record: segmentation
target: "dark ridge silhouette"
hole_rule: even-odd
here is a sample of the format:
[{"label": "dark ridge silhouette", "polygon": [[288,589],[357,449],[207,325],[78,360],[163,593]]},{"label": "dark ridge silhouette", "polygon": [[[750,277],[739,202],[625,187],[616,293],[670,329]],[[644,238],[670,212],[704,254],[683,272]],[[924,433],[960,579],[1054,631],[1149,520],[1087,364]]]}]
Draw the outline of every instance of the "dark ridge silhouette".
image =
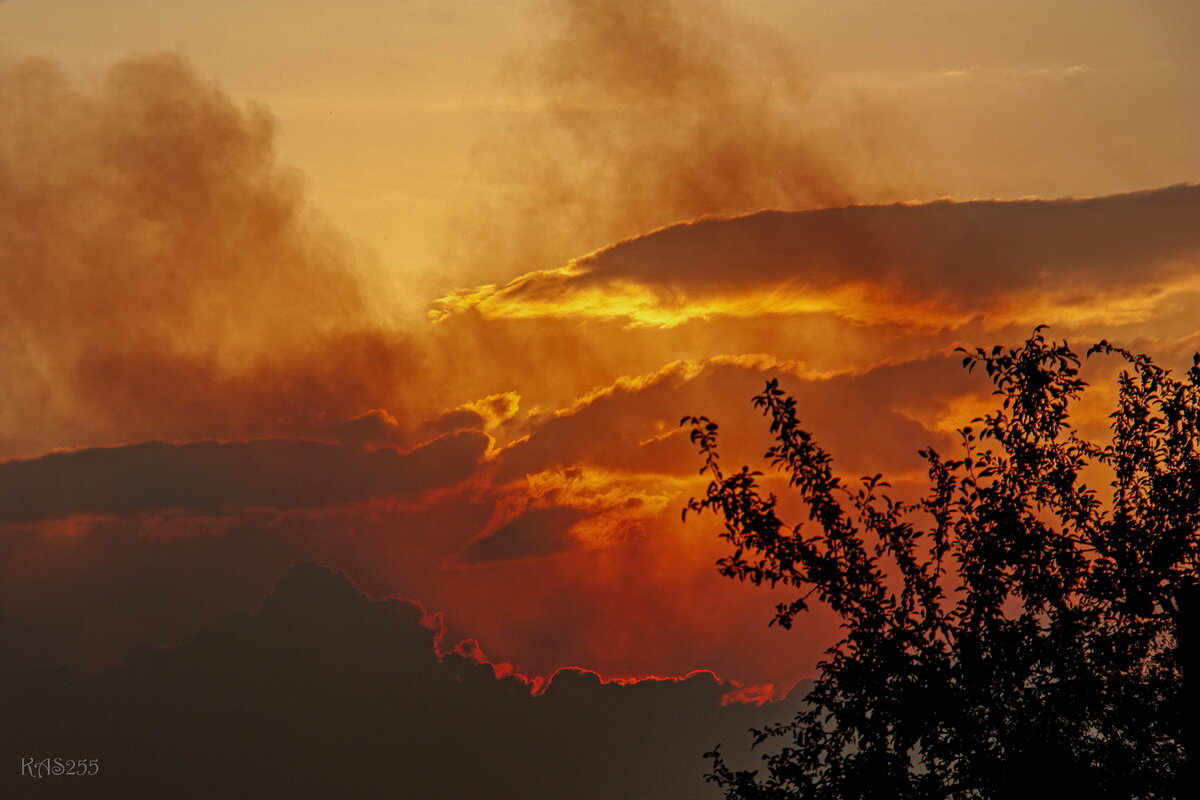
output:
[{"label": "dark ridge silhouette", "polygon": [[[257,614],[224,617],[195,638],[172,650],[134,649],[124,664],[94,679],[79,680],[59,670],[3,675],[7,713],[3,730],[2,797],[143,798],[455,798],[692,798],[718,795],[703,779],[703,752],[719,741],[742,738],[746,729],[780,713],[778,707],[720,703],[729,687],[709,672],[629,683],[603,682],[594,672],[561,669],[539,695],[530,691],[537,685],[517,674],[504,676],[469,644],[438,655],[439,630],[419,605],[399,599],[373,600],[359,593],[342,574],[304,563],[284,576]],[[19,757],[99,758],[98,776],[20,777]]]}]

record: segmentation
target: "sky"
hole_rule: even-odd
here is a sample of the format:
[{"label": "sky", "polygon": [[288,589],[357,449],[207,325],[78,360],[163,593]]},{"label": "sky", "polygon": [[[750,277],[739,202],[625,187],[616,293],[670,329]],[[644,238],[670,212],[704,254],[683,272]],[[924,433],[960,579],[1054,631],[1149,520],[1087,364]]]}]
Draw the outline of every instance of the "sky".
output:
[{"label": "sky", "polygon": [[[253,613],[296,563],[330,567],[367,596],[404,598],[439,619],[442,654],[469,639],[468,653],[536,693],[562,668],[591,669],[608,681],[711,674],[726,702],[780,700],[837,638],[836,619],[817,608],[786,632],[766,625],[785,592],[725,580],[713,564],[727,553],[716,518],[680,519],[681,508],[707,485],[681,417],[700,413],[719,421],[727,461],[759,465],[770,436],[749,399],[777,377],[845,477],[885,473],[902,494],[922,485],[921,447],[954,452],[955,429],[989,408],[989,386],[962,370],[954,347],[1018,343],[1039,323],[1075,344],[1108,338],[1183,366],[1198,346],[1200,227],[1200,11],[1194,2],[846,0],[467,2],[218,0],[204,4],[135,0],[6,0],[0,6],[0,397],[0,618],[11,666],[64,665],[84,676],[119,663],[137,643],[176,647],[229,612]],[[1091,364],[1096,404],[1079,409],[1081,425],[1102,436],[1114,365]]]}]

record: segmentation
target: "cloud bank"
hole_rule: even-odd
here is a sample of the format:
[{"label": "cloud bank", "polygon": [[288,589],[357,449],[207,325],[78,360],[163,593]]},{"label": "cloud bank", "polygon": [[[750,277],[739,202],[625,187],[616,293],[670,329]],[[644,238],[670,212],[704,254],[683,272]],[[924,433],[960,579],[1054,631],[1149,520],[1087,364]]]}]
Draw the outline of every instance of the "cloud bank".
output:
[{"label": "cloud bank", "polygon": [[610,246],[558,269],[527,273],[501,286],[482,286],[442,298],[437,307],[440,316],[473,311],[487,318],[565,317],[607,319],[634,325],[672,327],[697,318],[828,313],[855,323],[898,323],[939,328],[959,327],[980,316],[995,326],[1014,323],[1105,321],[1120,322],[1145,318],[1166,295],[1198,288],[1193,269],[1200,256],[1200,186],[1183,186],[1089,199],[951,202],[882,206],[853,206],[801,212],[770,211],[729,219],[707,219],[669,227]]},{"label": "cloud bank", "polygon": [[445,435],[407,453],[388,448],[373,450],[313,441],[276,439],[239,442],[196,442],[180,445],[151,442],[123,447],[99,448],[49,454],[40,458],[0,462],[0,523],[25,523],[74,515],[129,515],[152,510],[181,509],[213,513],[237,507],[268,507],[278,509],[315,508],[386,497],[412,498],[426,491],[452,486],[473,475],[490,441],[480,432]]}]

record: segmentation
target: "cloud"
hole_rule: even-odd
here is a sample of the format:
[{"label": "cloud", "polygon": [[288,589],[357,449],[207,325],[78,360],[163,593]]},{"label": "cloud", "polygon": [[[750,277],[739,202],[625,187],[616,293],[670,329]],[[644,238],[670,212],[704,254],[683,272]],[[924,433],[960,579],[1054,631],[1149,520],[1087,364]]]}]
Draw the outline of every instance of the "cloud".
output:
[{"label": "cloud", "polygon": [[650,374],[624,377],[577,400],[573,405],[528,420],[528,433],[502,450],[497,457],[499,480],[514,480],[546,470],[588,465],[623,474],[694,475],[699,458],[678,421],[685,414],[706,415],[718,421],[726,431],[726,456],[740,463],[756,462],[769,443],[764,423],[750,408],[750,398],[760,392],[767,379],[783,377],[783,387],[797,397],[799,414],[838,459],[839,468],[852,472],[903,471],[919,464],[916,451],[931,444],[944,444],[945,433],[916,421],[917,415],[931,415],[975,385],[951,354],[935,353],[920,359],[831,374],[814,373],[796,362],[780,361],[765,355],[716,358],[672,363]]},{"label": "cloud", "polygon": [[390,290],[369,255],[308,207],[300,175],[276,162],[273,119],[259,107],[241,107],[176,56],[156,55],[124,60],[93,81],[75,80],[49,59],[0,57],[0,208],[0,345],[7,363],[0,385],[0,457],[36,454],[55,447],[162,439],[313,434],[328,419],[345,419],[376,406],[404,413],[417,394],[394,389],[419,374],[425,357],[408,332],[398,329],[386,305]]},{"label": "cloud", "polygon": [[314,560],[338,564],[353,574],[363,587],[380,594],[399,592],[435,601],[469,626],[477,611],[497,610],[494,603],[441,602],[459,591],[453,581],[446,581],[438,565],[466,545],[489,521],[495,499],[477,496],[465,485],[455,490],[432,492],[412,500],[386,498],[324,508],[280,509],[231,507],[212,512],[184,509],[144,511],[130,516],[73,517],[5,527],[0,538],[0,622],[0,659],[19,665],[59,666],[88,673],[117,663],[135,643],[177,644],[225,614],[252,611],[284,570],[296,562]]},{"label": "cloud", "polygon": [[704,783],[702,753],[721,741],[741,742],[747,728],[786,716],[797,700],[763,706],[722,701],[746,690],[703,671],[680,677],[608,682],[589,670],[563,669],[544,682],[531,681],[505,665],[489,662],[474,642],[448,648],[439,620],[409,600],[369,600],[335,572],[300,564],[284,577],[256,614],[225,617],[177,649],[136,649],[122,667],[94,679],[78,680],[48,673],[4,674],[5,685],[18,688],[5,730],[5,746],[20,750],[58,742],[100,760],[102,768],[82,790],[109,796],[181,796],[199,787],[228,798],[283,794],[296,798],[350,796],[630,798],[701,797],[718,792]]},{"label": "cloud", "polygon": [[458,557],[459,561],[468,565],[497,561],[551,555],[569,548],[576,542],[569,532],[571,527],[589,516],[589,511],[568,506],[548,506],[529,510],[503,524],[494,530],[483,534],[469,545]]},{"label": "cloud", "polygon": [[[442,324],[393,319],[372,262],[310,209],[298,175],[277,163],[270,117],[237,104],[170,55],[130,60],[91,83],[72,79],[48,61],[6,61],[0,67],[0,199],[13,213],[0,220],[0,341],[11,359],[0,385],[0,459],[84,447],[0,464],[0,636],[21,664],[111,665],[134,641],[177,642],[222,612],[249,611],[284,567],[304,559],[339,565],[375,595],[400,591],[445,611],[455,632],[537,675],[578,663],[611,675],[682,674],[701,666],[780,685],[811,668],[836,632],[836,621],[814,614],[790,637],[764,627],[771,605],[791,597],[721,580],[712,563],[726,552],[710,527],[678,524],[681,503],[704,489],[696,454],[677,424],[682,414],[706,414],[720,421],[730,461],[757,465],[770,437],[746,401],[772,376],[797,395],[801,414],[846,473],[915,474],[917,447],[941,443],[986,397],[945,353],[956,343],[1015,342],[1029,331],[1020,318],[1055,319],[1075,337],[1083,319],[1115,320],[1155,344],[1165,324],[1180,341],[1193,334],[1198,290],[1185,290],[1195,250],[1195,186],[1087,200],[859,206],[697,221],[645,234],[648,228],[701,214],[891,199],[870,176],[843,169],[846,151],[822,144],[846,128],[818,83],[761,30],[735,43],[720,12],[692,4],[566,3],[549,7],[558,36],[519,70],[539,99],[513,136],[543,128],[510,153],[515,201],[487,218],[508,232],[475,238],[473,217],[455,231],[497,286],[468,288],[444,302]],[[555,271],[578,253],[612,244]]]},{"label": "cloud", "polygon": [[[218,512],[150,511],[122,517],[76,517],[5,527],[0,548],[0,661],[17,665],[60,666],[89,673],[116,663],[138,641],[168,646],[195,634],[221,614],[251,611],[281,572],[299,560],[337,564],[374,595],[402,594],[444,611],[454,637],[477,639],[488,652],[518,665],[526,674],[547,676],[565,665],[581,665],[617,677],[685,673],[702,667],[754,683],[785,685],[808,673],[827,645],[836,623],[814,613],[802,632],[786,635],[766,624],[772,604],[785,600],[788,592],[757,589],[720,578],[712,565],[725,549],[709,529],[680,525],[676,501],[688,491],[670,479],[612,481],[584,470],[576,479],[561,473],[543,474],[532,486],[485,490],[472,483],[410,501],[376,500],[322,509],[224,509]],[[588,512],[568,533],[574,541],[551,558],[525,557],[466,564],[458,557],[475,540],[528,510],[553,504]]]},{"label": "cloud", "polygon": [[[53,513],[65,513],[74,494],[90,499],[91,508],[109,508],[132,496],[138,510],[125,516],[61,517],[6,527],[0,539],[0,638],[9,645],[0,655],[25,664],[59,664],[92,669],[115,662],[134,642],[176,643],[222,613],[250,610],[281,570],[301,559],[336,564],[374,594],[402,593],[445,611],[457,637],[471,637],[527,674],[549,675],[565,664],[583,665],[610,675],[680,674],[702,667],[755,682],[786,683],[811,670],[837,632],[837,618],[814,611],[790,634],[766,626],[772,604],[794,599],[787,588],[768,590],[722,579],[712,565],[728,550],[716,537],[717,519],[678,520],[683,502],[705,490],[697,456],[677,424],[682,413],[707,413],[721,424],[723,454],[730,464],[759,466],[769,440],[765,422],[746,402],[772,376],[797,395],[802,420],[833,453],[835,469],[850,478],[882,471],[900,490],[922,481],[917,448],[932,444],[952,454],[950,427],[993,407],[985,378],[963,372],[956,357],[935,352],[926,358],[828,374],[761,356],[683,362],[597,388],[568,406],[523,417],[518,437],[462,485],[412,499],[368,499],[378,484],[368,475],[359,486],[357,469],[395,462],[398,480],[421,480],[425,472],[393,451],[377,464],[359,447],[326,444],[312,449],[327,466],[347,459],[346,478],[335,476],[336,498],[288,488],[296,473],[280,488],[269,471],[235,489],[208,481],[208,467],[196,470],[203,507],[157,509],[164,492],[151,481],[144,486],[149,500],[136,500],[145,465],[123,472],[129,481],[110,497],[115,468],[138,453],[93,451],[69,470],[52,469],[54,458],[21,464],[3,476],[22,475],[15,496],[41,502],[54,475],[75,475]],[[469,470],[487,442],[477,431],[428,449]],[[206,445],[194,451],[218,453],[230,472],[245,475],[246,453],[281,455],[292,451],[244,442],[242,448]],[[186,448],[157,445],[149,449],[184,477]],[[774,483],[786,520],[806,518],[782,482]],[[1106,400],[1086,418],[1102,437],[1108,425]],[[296,508],[221,506],[219,503],[271,501]],[[1098,392],[1113,381],[1086,375]],[[1174,353],[1190,365],[1190,349]],[[316,501],[346,503],[314,508]]]},{"label": "cloud", "polygon": [[[476,159],[480,184],[500,187],[497,192],[469,197],[456,222],[447,260],[452,268],[489,276],[550,266],[628,236],[700,215],[742,213],[766,207],[800,208],[911,197],[916,181],[903,165],[904,127],[878,104],[834,90],[807,66],[795,45],[767,27],[754,25],[707,0],[569,0],[538,5],[544,38],[514,58],[501,90],[518,95],[509,127],[481,143]],[[904,178],[904,194],[894,187]]]},{"label": "cloud", "polygon": [[669,328],[696,318],[828,313],[856,323],[904,323],[916,327],[959,327],[980,315],[993,324],[1096,321],[1125,322],[1146,319],[1163,299],[1177,292],[1195,289],[1194,265],[1200,254],[1200,186],[1183,185],[1090,199],[949,202],[883,206],[856,206],[800,212],[765,212],[729,219],[706,219],[666,228],[616,244],[557,269],[526,273],[502,286],[483,286],[446,296],[436,307],[441,317],[470,310],[486,318],[596,318]]},{"label": "cloud", "polygon": [[24,523],[71,515],[128,515],[151,510],[184,509],[212,512],[239,507],[312,508],[386,497],[410,498],[429,490],[453,486],[473,474],[490,441],[483,433],[466,432],[444,436],[407,453],[388,448],[372,449],[312,441],[279,439],[238,442],[196,442],[180,445],[152,442],[136,445],[52,453],[35,459],[0,462],[0,523]]},{"label": "cloud", "polygon": [[332,437],[340,441],[358,444],[390,444],[402,441],[405,437],[403,427],[387,409],[371,409],[349,419],[330,426],[329,432]]}]

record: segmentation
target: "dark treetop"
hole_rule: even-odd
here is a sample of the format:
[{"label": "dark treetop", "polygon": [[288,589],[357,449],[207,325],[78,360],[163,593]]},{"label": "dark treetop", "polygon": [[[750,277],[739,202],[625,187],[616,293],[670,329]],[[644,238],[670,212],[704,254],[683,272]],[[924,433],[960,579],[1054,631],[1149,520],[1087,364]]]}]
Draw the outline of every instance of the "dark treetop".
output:
[{"label": "dark treetop", "polygon": [[[1148,359],[1102,341],[1087,351],[1124,358],[1109,444],[1086,442],[1071,425],[1068,413],[1087,385],[1079,378],[1080,357],[1066,344],[1046,340],[1039,329],[1017,348],[965,351],[964,366],[983,369],[994,385],[999,409],[961,429],[962,452],[952,460],[927,449],[929,492],[915,503],[894,500],[879,474],[851,487],[835,476],[830,458],[796,417],[796,402],[771,381],[753,401],[768,419],[775,442],[766,455],[808,507],[808,523],[790,526],[777,516],[777,497],[760,489],[758,471],[724,472],[717,454],[717,425],[702,417],[686,417],[711,479],[706,496],[690,501],[687,511],[716,513],[734,550],[717,565],[729,578],[797,588],[798,599],[778,607],[773,621],[787,628],[813,597],[841,616],[844,638],[828,650],[807,705],[792,722],[754,731],[757,743],[771,743],[761,771],[735,771],[715,750],[710,777],[731,798],[1167,798],[1182,794],[1185,714],[1181,682],[1181,600],[1197,586],[1197,521],[1200,514],[1200,365],[1178,380]],[[1110,484],[1103,492],[1085,484],[1085,474]]]}]

